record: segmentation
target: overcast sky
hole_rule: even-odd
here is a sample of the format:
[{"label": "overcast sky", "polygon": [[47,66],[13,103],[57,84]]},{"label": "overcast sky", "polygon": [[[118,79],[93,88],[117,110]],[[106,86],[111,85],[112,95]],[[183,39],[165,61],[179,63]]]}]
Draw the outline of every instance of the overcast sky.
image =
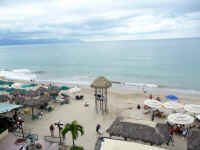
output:
[{"label": "overcast sky", "polygon": [[97,41],[118,40],[152,39],[167,38],[199,37],[200,37],[200,0],[0,0],[0,40],[21,40],[25,41],[32,40],[44,40],[48,39],[65,40]]}]

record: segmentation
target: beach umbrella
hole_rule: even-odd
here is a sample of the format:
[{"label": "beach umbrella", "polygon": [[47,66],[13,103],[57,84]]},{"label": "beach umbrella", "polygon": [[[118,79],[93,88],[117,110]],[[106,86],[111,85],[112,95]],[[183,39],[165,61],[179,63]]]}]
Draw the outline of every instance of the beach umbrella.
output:
[{"label": "beach umbrella", "polygon": [[17,83],[12,84],[12,87],[18,89],[20,89],[22,85],[22,83],[21,83],[15,82]]},{"label": "beach umbrella", "polygon": [[199,121],[200,119],[200,114],[199,114],[195,116]]},{"label": "beach umbrella", "polygon": [[145,102],[143,103],[151,108],[153,108],[158,109],[162,107],[162,103],[156,100],[152,99],[148,99],[144,101]]},{"label": "beach umbrella", "polygon": [[21,88],[28,88],[37,86],[37,84],[24,84],[26,85],[22,85]]},{"label": "beach umbrella", "polygon": [[29,91],[26,91],[25,95],[29,97],[36,97],[40,95],[35,91],[31,90],[27,90]]},{"label": "beach umbrella", "polygon": [[171,100],[178,100],[178,97],[172,94],[165,96],[166,99]]},{"label": "beach umbrella", "polygon": [[36,90],[39,92],[48,92],[48,88],[42,87],[40,87]]},{"label": "beach umbrella", "polygon": [[51,101],[51,98],[47,96],[40,96],[37,100],[41,102],[42,103],[47,103]]},{"label": "beach umbrella", "polygon": [[0,87],[0,91],[6,91],[6,88],[2,87]]},{"label": "beach umbrella", "polygon": [[167,119],[167,120],[171,125],[178,124],[185,125],[189,125],[193,123],[194,122],[194,118],[191,116],[186,114],[180,113],[172,113],[174,114],[170,114]]},{"label": "beach umbrella", "polygon": [[25,101],[25,98],[23,97],[16,97],[14,101],[16,103],[14,104],[23,105]]},{"label": "beach umbrella", "polygon": [[21,105],[10,104],[4,103],[0,103],[0,113],[3,113],[8,112],[14,109],[16,109],[22,107]]},{"label": "beach umbrella", "polygon": [[34,115],[34,107],[38,106],[44,103],[45,102],[42,102],[38,100],[33,99],[29,99],[24,101],[24,106],[27,107],[31,107],[32,109],[32,119]]},{"label": "beach umbrella", "polygon": [[195,116],[199,121],[200,119],[200,114],[199,114]]},{"label": "beach umbrella", "polygon": [[69,91],[63,90],[62,89],[59,93],[59,95],[69,95]]},{"label": "beach umbrella", "polygon": [[0,95],[0,102],[7,102],[9,99],[9,97],[5,95]]},{"label": "beach umbrella", "polygon": [[60,90],[57,88],[52,88],[49,90],[49,94],[52,96],[57,96],[58,95]]},{"label": "beach umbrella", "polygon": [[9,93],[12,95],[25,95],[26,94],[26,90],[22,89],[16,89],[12,91]]},{"label": "beach umbrella", "polygon": [[15,90],[15,88],[8,88],[4,91],[9,92],[11,92]]},{"label": "beach umbrella", "polygon": [[48,88],[40,87],[34,92],[38,93],[38,95],[44,95],[44,94],[49,92]]},{"label": "beach umbrella", "polygon": [[72,93],[76,93],[81,91],[81,89],[76,86],[73,88],[69,89],[69,92]]},{"label": "beach umbrella", "polygon": [[90,86],[93,88],[110,88],[112,86],[112,82],[110,81],[106,78],[102,76],[98,77],[97,77]]},{"label": "beach umbrella", "polygon": [[15,83],[11,81],[6,81],[0,80],[0,85],[11,85]]},{"label": "beach umbrella", "polygon": [[162,105],[167,109],[176,110],[182,109],[184,106],[181,104],[177,102],[166,102]]},{"label": "beach umbrella", "polygon": [[192,104],[188,104],[184,106],[184,109],[188,112],[196,114],[200,114],[200,105]]},{"label": "beach umbrella", "polygon": [[58,89],[60,90],[69,90],[71,88],[64,86],[63,86]]}]

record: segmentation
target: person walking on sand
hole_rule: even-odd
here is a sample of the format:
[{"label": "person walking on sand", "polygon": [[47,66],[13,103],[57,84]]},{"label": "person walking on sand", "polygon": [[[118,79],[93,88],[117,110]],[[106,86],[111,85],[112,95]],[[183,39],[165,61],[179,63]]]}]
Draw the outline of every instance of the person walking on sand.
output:
[{"label": "person walking on sand", "polygon": [[149,96],[149,99],[152,99],[153,97],[151,93]]},{"label": "person walking on sand", "polygon": [[53,124],[51,124],[49,128],[51,135],[52,138],[54,135],[54,131],[55,129]]},{"label": "person walking on sand", "polygon": [[171,141],[172,145],[173,147],[174,145],[174,137],[173,139],[174,131],[174,127],[171,127],[170,132],[167,143],[168,146]]},{"label": "person walking on sand", "polygon": [[155,111],[153,111],[152,114],[152,121],[154,121],[155,115]]},{"label": "person walking on sand", "polygon": [[98,135],[102,135],[101,134],[100,130],[101,126],[100,124],[97,124],[96,128],[96,132]]}]

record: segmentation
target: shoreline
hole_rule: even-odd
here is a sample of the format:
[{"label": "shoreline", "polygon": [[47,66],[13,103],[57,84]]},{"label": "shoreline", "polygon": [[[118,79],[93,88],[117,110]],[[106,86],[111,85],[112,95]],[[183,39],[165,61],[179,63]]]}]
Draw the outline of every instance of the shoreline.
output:
[{"label": "shoreline", "polygon": [[[17,82],[30,83],[31,78],[34,82],[38,83],[47,84],[52,83],[62,85],[72,85],[72,86],[76,85],[85,86],[89,86],[96,77],[97,76],[84,75],[80,75],[78,74],[74,76],[69,76],[58,78],[49,78],[48,73],[47,75],[43,75],[44,71],[34,71],[27,69],[16,69],[12,70],[1,70],[0,73],[0,79],[4,80],[17,81]],[[117,79],[107,78],[113,83],[113,87],[119,88],[121,89],[139,91],[143,90],[151,92],[163,92],[161,93],[168,92],[173,92],[183,94],[188,93],[186,94],[199,95],[200,97],[200,90],[197,88],[178,87],[171,85],[173,86],[163,85],[158,83],[141,81],[142,82],[123,80],[125,79]]]},{"label": "shoreline", "polygon": [[[200,93],[199,91],[193,92],[185,92],[185,90],[180,91],[175,89],[171,89],[155,88],[145,88],[145,94],[143,91],[143,87],[129,86],[123,86],[122,84],[118,84],[114,83],[110,89],[111,93],[113,93],[121,95],[127,94],[129,95],[133,94],[134,95],[146,95],[147,99],[148,97],[147,95],[153,94],[151,95],[155,96],[159,96],[163,98],[161,99],[165,99],[165,96],[169,94],[174,94],[181,98],[185,99],[186,96],[189,99],[193,99],[199,101],[196,99],[199,99]],[[68,83],[49,81],[40,81],[34,80],[31,82],[32,81],[23,80],[19,80],[9,79],[2,77],[0,77],[0,80],[10,81],[17,82],[25,84],[35,83],[39,85],[43,85],[46,86],[51,83],[51,84],[59,86],[67,86],[71,88],[77,86],[84,90],[84,91],[89,90],[89,91],[94,90],[89,86],[91,85],[77,84]],[[113,81],[112,82],[113,84]]]},{"label": "shoreline", "polygon": [[[191,89],[178,89],[174,88],[160,87],[162,86],[155,87],[154,84],[150,84],[148,85],[153,85],[152,87],[138,86],[134,84],[126,84],[129,82],[124,82],[111,80],[112,84],[112,89],[116,90],[114,91],[132,92],[143,92],[144,89],[147,94],[160,93],[164,94],[167,93],[181,95],[183,95],[200,96],[200,91]],[[28,80],[24,80],[10,79],[0,76],[0,80],[10,81],[22,83],[27,84],[32,83],[36,83],[40,85],[47,85],[51,83],[52,84],[62,86],[67,86],[72,87],[77,86],[85,88],[90,87],[90,84],[81,84],[77,82],[79,81],[72,83],[74,82],[70,83],[63,81],[40,80],[34,80],[30,81]]]}]

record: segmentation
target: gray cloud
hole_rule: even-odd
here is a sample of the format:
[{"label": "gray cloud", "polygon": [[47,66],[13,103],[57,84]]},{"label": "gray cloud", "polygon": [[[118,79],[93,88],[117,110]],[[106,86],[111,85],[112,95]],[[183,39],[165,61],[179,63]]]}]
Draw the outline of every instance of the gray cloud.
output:
[{"label": "gray cloud", "polygon": [[120,0],[116,1],[110,0],[78,0],[74,1],[64,0],[29,0],[31,1],[23,0],[4,0],[0,2],[0,39],[21,39],[25,40],[36,39],[56,39],[60,40],[71,39],[87,41],[118,40],[122,40],[164,38],[191,37],[200,37],[200,1],[198,0],[151,0],[146,1],[136,0]]}]

